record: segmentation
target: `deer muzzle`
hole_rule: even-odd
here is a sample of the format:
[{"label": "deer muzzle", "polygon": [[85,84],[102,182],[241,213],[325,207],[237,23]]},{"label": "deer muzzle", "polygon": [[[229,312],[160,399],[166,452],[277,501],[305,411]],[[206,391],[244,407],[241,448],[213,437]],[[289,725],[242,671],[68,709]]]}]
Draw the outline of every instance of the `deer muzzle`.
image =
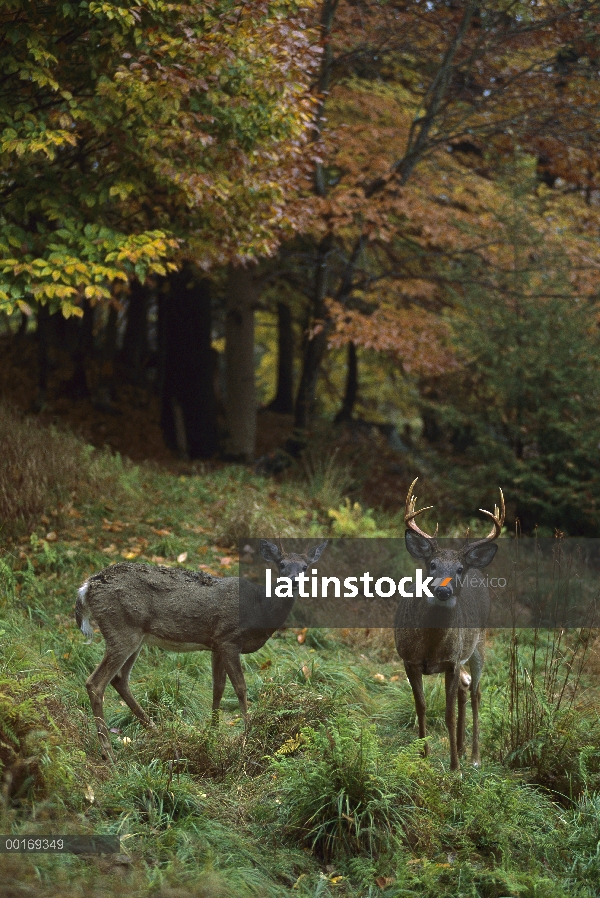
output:
[{"label": "deer muzzle", "polygon": [[439,586],[435,588],[434,593],[436,597],[439,601],[446,602],[453,596],[453,592],[452,587],[448,585],[449,586]]}]

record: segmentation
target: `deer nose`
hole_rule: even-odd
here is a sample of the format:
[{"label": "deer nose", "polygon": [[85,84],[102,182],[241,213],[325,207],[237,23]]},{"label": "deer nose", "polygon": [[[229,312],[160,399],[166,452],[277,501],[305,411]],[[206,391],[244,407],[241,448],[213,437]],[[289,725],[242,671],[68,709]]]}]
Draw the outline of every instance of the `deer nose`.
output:
[{"label": "deer nose", "polygon": [[452,595],[452,588],[449,586],[440,586],[435,589],[435,594],[437,599],[441,601],[447,601]]}]

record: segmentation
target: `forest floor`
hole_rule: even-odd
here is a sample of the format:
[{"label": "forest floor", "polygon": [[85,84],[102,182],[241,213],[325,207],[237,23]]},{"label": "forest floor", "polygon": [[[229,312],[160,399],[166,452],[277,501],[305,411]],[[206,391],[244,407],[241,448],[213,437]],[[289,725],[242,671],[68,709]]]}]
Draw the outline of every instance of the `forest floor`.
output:
[{"label": "forest floor", "polygon": [[[204,898],[304,896],[474,898],[591,898],[600,892],[600,723],[599,718],[600,642],[590,642],[579,683],[574,674],[575,636],[568,636],[558,649],[556,673],[565,678],[567,701],[557,702],[557,682],[544,685],[542,646],[556,646],[556,634],[522,631],[516,647],[509,631],[491,632],[483,684],[481,769],[463,763],[462,776],[449,771],[442,678],[426,678],[431,755],[423,760],[415,731],[413,699],[389,630],[283,630],[243,662],[250,700],[250,725],[245,733],[232,687],[226,688],[219,727],[210,727],[211,681],[209,653],[176,654],[145,648],[132,673],[132,690],[158,726],[146,732],[110,687],[105,702],[116,761],[114,767],[101,760],[84,682],[104,652],[99,633],[89,646],[74,625],[75,590],[88,575],[119,559],[157,562],[235,576],[239,535],[330,535],[337,474],[289,481],[276,485],[237,465],[187,475],[88,453],[84,481],[59,501],[49,493],[44,508],[3,533],[0,573],[0,761],[3,771],[1,832],[32,836],[103,833],[121,836],[120,856],[0,855],[0,892],[4,897],[154,895],[163,898]],[[359,512],[351,519],[357,536],[370,536],[374,520],[382,534],[397,535],[398,520]],[[542,665],[535,685],[511,671],[511,655],[518,669],[535,674],[532,650],[535,639]]]}]

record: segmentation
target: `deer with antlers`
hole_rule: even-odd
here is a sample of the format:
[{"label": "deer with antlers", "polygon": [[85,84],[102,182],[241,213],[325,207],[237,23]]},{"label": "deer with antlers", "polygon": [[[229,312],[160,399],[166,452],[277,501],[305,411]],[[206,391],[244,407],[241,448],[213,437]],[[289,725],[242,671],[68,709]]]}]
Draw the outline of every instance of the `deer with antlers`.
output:
[{"label": "deer with antlers", "polygon": [[[469,542],[460,550],[439,548],[437,541],[437,529],[432,537],[416,525],[415,518],[434,506],[416,510],[416,497],[412,494],[418,478],[413,481],[407,495],[405,507],[405,542],[411,556],[426,566],[429,574],[434,580],[431,597],[403,599],[397,610],[394,627],[396,648],[403,662],[414,697],[420,738],[426,737],[426,712],[422,674],[444,673],[446,698],[445,719],[450,741],[451,770],[460,769],[459,757],[465,753],[465,723],[467,696],[470,691],[473,720],[472,745],[472,764],[480,765],[479,730],[480,680],[484,662],[485,627],[490,607],[489,592],[481,577],[475,576],[493,560],[498,547],[493,541],[500,535],[505,517],[504,497],[500,489],[500,508],[495,506],[494,512],[478,509],[493,520],[492,529],[485,538]],[[461,667],[468,663],[470,676]],[[455,715],[458,700],[458,721]],[[425,742],[425,756],[429,748]]]}]

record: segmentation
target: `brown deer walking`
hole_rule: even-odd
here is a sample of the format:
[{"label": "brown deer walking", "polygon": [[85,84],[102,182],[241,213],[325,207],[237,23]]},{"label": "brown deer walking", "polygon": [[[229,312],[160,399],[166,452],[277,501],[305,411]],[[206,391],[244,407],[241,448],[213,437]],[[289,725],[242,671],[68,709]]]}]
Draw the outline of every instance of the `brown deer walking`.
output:
[{"label": "brown deer walking", "polygon": [[[479,730],[480,680],[484,662],[485,626],[490,606],[489,591],[485,584],[469,585],[474,580],[482,580],[477,574],[492,561],[498,547],[493,542],[500,534],[505,517],[504,497],[500,489],[500,510],[496,505],[494,513],[479,509],[493,520],[492,529],[485,538],[469,543],[459,551],[440,548],[437,543],[437,526],[434,536],[430,536],[417,526],[414,519],[432,506],[415,511],[416,498],[412,495],[418,477],[408,491],[405,507],[406,545],[411,556],[428,567],[428,575],[442,582],[433,588],[432,597],[402,599],[395,618],[395,642],[413,692],[420,738],[426,737],[426,711],[422,675],[444,672],[446,700],[445,719],[449,735],[452,771],[460,768],[459,756],[465,753],[465,724],[467,693],[470,692],[473,718],[472,763],[476,766],[480,765]],[[469,663],[470,677],[460,666]],[[458,722],[455,716],[458,699]],[[425,743],[425,755],[429,751]]]},{"label": "brown deer walking", "polygon": [[96,622],[106,642],[105,656],[86,682],[103,754],[111,758],[109,734],[103,714],[103,698],[107,686],[110,682],[135,715],[146,725],[152,726],[150,719],[131,693],[129,679],[132,668],[144,643],[177,652],[208,650],[212,652],[213,722],[217,720],[221,700],[228,675],[235,690],[243,717],[247,722],[247,693],[240,655],[258,651],[285,621],[292,609],[298,590],[298,575],[316,563],[326,546],[326,541],[304,554],[287,553],[268,541],[260,540],[260,552],[264,559],[278,565],[278,576],[289,578],[291,585],[287,598],[268,597],[264,588],[252,582],[233,577],[218,578],[201,572],[131,563],[118,563],[89,578],[78,591],[75,614],[77,624],[90,641],[93,637],[92,620]]}]

